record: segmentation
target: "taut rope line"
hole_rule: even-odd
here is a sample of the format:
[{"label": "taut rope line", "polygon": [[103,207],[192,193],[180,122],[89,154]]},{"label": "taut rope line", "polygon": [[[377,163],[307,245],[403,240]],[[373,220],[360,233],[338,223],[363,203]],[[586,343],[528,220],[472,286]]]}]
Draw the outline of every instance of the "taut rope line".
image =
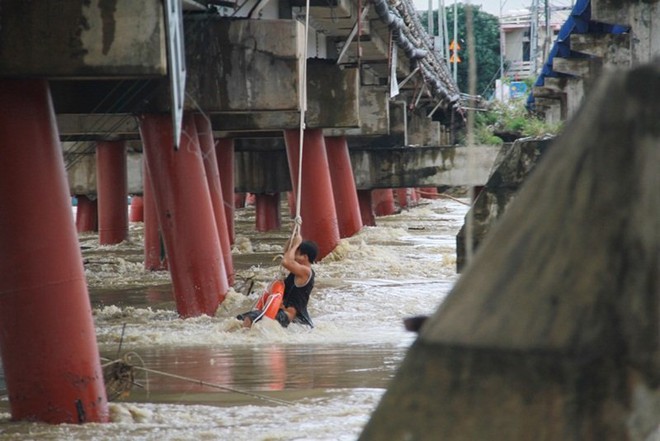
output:
[{"label": "taut rope line", "polygon": [[302,223],[301,212],[301,198],[302,176],[303,152],[303,147],[305,124],[305,116],[307,108],[307,63],[308,41],[309,18],[310,0],[306,0],[304,35],[303,43],[304,49],[300,86],[300,114],[299,137],[299,157],[297,183],[296,198],[296,207],[295,224],[291,236],[291,240],[299,231]]},{"label": "taut rope line", "polygon": [[163,376],[221,390],[235,393],[266,401],[277,404],[290,406],[294,404],[291,402],[254,393],[227,386],[216,384],[193,378],[148,368],[147,367],[134,365],[128,362],[129,357],[137,354],[133,353],[129,353],[124,356],[124,359],[119,359],[107,362],[102,365],[104,369],[110,366],[116,365],[122,367],[121,371],[126,376],[122,380],[127,380],[132,382],[133,376],[125,373],[135,369],[149,373]]}]

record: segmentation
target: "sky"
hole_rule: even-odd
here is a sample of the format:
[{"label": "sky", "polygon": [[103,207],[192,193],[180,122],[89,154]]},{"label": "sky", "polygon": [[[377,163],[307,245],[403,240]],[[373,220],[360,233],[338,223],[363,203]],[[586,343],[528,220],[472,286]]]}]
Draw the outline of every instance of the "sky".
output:
[{"label": "sky", "polygon": [[[502,11],[505,12],[510,10],[520,9],[531,6],[532,0],[471,0],[471,4],[476,5],[482,5],[482,10],[491,14],[499,17],[500,13],[500,3],[502,3]],[[428,10],[429,6],[429,0],[413,0],[416,10]],[[453,6],[453,0],[444,0],[445,7]],[[437,9],[439,1],[437,0],[432,0],[433,9]],[[468,0],[459,0],[459,3],[467,3]]]}]

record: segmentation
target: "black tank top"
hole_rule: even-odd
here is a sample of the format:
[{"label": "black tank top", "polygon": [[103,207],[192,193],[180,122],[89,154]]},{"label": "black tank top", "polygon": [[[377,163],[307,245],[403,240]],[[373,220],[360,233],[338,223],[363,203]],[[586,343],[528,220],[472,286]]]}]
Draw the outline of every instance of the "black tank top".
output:
[{"label": "black tank top", "polygon": [[313,323],[307,310],[307,306],[311,292],[314,286],[315,273],[311,269],[311,274],[309,279],[306,284],[300,287],[295,285],[295,276],[292,272],[285,278],[285,289],[283,299],[283,303],[285,307],[294,307],[296,310],[296,316],[294,320],[301,323],[306,324],[313,327]]}]

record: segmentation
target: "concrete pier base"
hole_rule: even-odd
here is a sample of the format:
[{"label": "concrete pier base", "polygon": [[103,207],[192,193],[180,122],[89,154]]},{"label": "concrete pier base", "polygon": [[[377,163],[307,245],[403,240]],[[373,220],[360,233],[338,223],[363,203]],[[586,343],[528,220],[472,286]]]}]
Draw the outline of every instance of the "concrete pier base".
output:
[{"label": "concrete pier base", "polygon": [[654,65],[608,75],[560,137],[554,141],[546,155],[482,245],[449,296],[425,325],[361,436],[360,440],[471,440],[510,441],[535,440],[646,441],[660,438],[660,172],[660,131],[656,120],[660,112],[660,66]]}]

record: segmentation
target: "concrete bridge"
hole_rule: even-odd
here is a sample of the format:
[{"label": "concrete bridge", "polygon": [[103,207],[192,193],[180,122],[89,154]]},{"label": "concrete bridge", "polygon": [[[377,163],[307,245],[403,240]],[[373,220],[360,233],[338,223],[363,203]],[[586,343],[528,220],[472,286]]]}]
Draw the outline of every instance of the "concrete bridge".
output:
[{"label": "concrete bridge", "polygon": [[[291,189],[300,200],[303,236],[318,241],[322,257],[332,251],[341,237],[353,235],[363,226],[363,212],[372,210],[372,189],[405,187],[446,183],[476,185],[487,178],[459,174],[474,155],[453,147],[455,128],[463,122],[463,102],[444,61],[436,57],[409,0],[398,2],[350,0],[250,0],[246,2],[175,0],[46,0],[39,2],[7,0],[0,6],[0,136],[4,158],[0,167],[0,203],[5,207],[0,225],[0,293],[0,345],[13,418],[55,422],[106,421],[108,413],[76,230],[70,219],[70,194],[90,194],[95,186],[96,207],[89,198],[77,210],[84,215],[98,212],[99,241],[103,244],[117,243],[127,238],[126,195],[134,191],[144,194],[145,266],[162,269],[161,246],[164,242],[178,311],[182,318],[214,313],[232,283],[233,190],[257,192],[257,217],[266,223],[275,222],[280,191]],[[94,181],[78,188],[78,175]],[[489,153],[482,149],[488,170]]]}]

